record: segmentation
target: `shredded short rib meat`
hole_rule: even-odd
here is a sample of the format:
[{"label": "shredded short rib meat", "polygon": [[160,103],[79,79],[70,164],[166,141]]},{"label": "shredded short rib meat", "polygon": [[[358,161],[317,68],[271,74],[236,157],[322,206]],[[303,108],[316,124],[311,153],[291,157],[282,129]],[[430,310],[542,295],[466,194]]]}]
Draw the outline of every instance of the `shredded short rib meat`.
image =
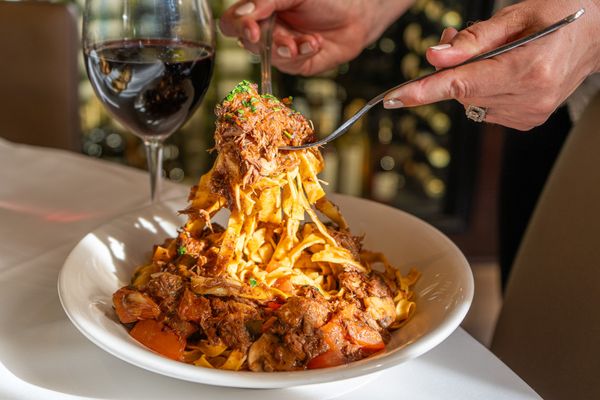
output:
[{"label": "shredded short rib meat", "polygon": [[284,171],[291,166],[291,159],[279,153],[278,148],[285,145],[297,145],[313,139],[313,130],[304,116],[288,107],[289,106],[272,95],[260,95],[255,84],[244,81],[216,108],[217,122],[215,134],[215,147],[219,155],[215,163],[212,181],[213,190],[226,199],[231,206],[233,197],[232,191],[233,185],[241,183],[245,186],[254,183],[259,176],[268,176],[277,171]]}]

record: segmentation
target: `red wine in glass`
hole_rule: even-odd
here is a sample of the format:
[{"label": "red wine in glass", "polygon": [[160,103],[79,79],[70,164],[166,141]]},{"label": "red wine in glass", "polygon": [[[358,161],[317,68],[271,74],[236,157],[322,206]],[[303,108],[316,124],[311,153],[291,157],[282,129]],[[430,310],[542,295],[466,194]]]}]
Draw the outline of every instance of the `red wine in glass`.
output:
[{"label": "red wine in glass", "polygon": [[112,115],[122,124],[138,136],[148,141],[149,137],[163,140],[180,127],[190,116],[203,99],[211,79],[214,60],[214,52],[211,46],[201,43],[155,39],[135,39],[114,41],[98,44],[84,52],[86,67],[90,81],[97,95]]},{"label": "red wine in glass", "polygon": [[162,145],[165,139],[185,123],[200,103],[210,82],[213,68],[215,33],[213,16],[207,0],[85,0],[82,23],[82,44],[88,76],[97,95],[108,111],[115,119],[143,140],[146,151],[150,181],[151,202],[157,201],[162,172]]}]

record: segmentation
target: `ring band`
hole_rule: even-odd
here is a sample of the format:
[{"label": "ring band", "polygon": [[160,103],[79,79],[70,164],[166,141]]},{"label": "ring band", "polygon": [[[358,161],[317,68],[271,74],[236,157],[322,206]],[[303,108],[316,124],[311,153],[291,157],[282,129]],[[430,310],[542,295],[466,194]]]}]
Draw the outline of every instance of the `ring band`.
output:
[{"label": "ring band", "polygon": [[467,118],[472,120],[476,122],[482,122],[484,121],[488,111],[489,110],[485,107],[477,107],[479,106],[468,105],[466,109],[466,114]]}]

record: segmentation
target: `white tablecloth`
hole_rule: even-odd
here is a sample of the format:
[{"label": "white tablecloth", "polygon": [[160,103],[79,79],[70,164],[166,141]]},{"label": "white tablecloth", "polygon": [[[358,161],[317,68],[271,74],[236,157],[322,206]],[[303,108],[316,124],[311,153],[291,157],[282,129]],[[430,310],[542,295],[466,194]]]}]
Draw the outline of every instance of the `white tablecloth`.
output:
[{"label": "white tablecloth", "polygon": [[[106,353],[83,337],[67,318],[60,305],[56,288],[58,274],[68,253],[84,234],[117,216],[145,205],[149,196],[147,176],[144,172],[66,152],[13,144],[0,139],[0,399],[174,399],[185,398],[285,400],[338,398],[349,399],[539,399],[534,391],[491,353],[460,328],[439,346],[419,358],[380,373],[343,382],[278,390],[250,390],[221,388],[180,381],[149,372],[128,364]],[[189,188],[180,185],[164,184],[162,199],[186,195]]]}]

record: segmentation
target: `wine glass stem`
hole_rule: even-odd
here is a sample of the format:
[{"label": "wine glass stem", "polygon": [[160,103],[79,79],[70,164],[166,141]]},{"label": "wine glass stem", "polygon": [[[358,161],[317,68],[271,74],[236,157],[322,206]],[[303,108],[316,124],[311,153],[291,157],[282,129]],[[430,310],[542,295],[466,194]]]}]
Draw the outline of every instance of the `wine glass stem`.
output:
[{"label": "wine glass stem", "polygon": [[151,203],[156,203],[159,199],[160,185],[162,170],[163,144],[161,140],[145,140],[144,143],[146,153],[148,169],[150,177]]}]

